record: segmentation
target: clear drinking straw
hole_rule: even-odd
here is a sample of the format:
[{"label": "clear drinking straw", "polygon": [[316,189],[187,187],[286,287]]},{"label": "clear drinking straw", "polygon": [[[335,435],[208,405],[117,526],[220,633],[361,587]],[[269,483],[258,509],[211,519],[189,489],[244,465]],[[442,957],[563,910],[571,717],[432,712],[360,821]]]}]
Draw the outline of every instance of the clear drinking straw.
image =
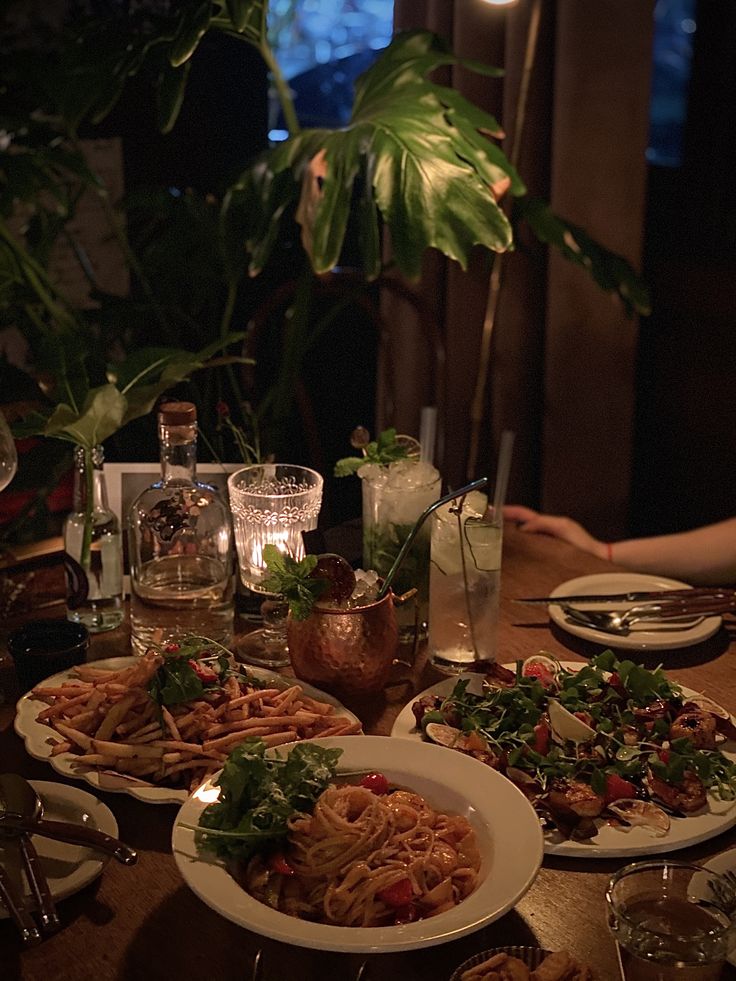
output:
[{"label": "clear drinking straw", "polygon": [[494,522],[501,520],[502,510],[506,497],[510,471],[512,454],[515,435],[512,431],[504,430],[501,437],[493,503],[493,518]]},{"label": "clear drinking straw", "polygon": [[420,441],[420,461],[433,464],[436,438],[436,432],[437,410],[435,406],[424,406],[421,411],[419,443]]}]

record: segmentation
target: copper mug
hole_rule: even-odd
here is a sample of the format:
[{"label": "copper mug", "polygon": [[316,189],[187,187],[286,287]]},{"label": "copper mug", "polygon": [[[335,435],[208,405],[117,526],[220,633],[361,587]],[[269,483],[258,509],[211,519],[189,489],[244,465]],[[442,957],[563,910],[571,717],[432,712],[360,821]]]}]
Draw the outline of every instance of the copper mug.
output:
[{"label": "copper mug", "polygon": [[287,622],[287,640],[292,666],[298,678],[337,694],[352,695],[374,693],[383,689],[387,681],[398,650],[398,630],[394,607],[395,595],[389,590],[385,596],[376,602],[345,610],[316,607],[305,620],[294,620],[290,613]]}]

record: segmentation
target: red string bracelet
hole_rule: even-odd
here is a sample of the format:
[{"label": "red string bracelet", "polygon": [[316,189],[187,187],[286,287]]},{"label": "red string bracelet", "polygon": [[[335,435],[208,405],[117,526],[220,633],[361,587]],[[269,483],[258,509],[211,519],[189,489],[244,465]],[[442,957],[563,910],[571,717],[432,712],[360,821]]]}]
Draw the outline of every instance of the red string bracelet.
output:
[{"label": "red string bracelet", "polygon": [[611,542],[605,543],[606,549],[606,556],[608,561],[611,562],[613,561],[612,547],[613,547]]}]

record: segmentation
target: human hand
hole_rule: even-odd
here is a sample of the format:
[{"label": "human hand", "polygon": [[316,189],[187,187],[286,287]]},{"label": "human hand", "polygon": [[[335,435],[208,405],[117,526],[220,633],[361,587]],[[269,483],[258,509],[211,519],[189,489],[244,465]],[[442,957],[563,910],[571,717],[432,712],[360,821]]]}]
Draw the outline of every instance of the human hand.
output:
[{"label": "human hand", "polygon": [[506,505],[503,509],[504,519],[517,522],[521,531],[526,532],[546,534],[564,541],[600,558],[608,559],[608,546],[590,535],[583,526],[569,517],[546,515],[529,508],[517,505]]}]

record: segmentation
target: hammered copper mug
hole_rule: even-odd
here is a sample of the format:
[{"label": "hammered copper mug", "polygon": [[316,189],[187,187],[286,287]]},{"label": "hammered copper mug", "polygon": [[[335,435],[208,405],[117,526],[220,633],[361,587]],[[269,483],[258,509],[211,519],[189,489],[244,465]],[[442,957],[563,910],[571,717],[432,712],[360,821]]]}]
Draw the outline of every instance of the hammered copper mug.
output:
[{"label": "hammered copper mug", "polygon": [[398,650],[398,630],[394,607],[394,594],[390,591],[376,602],[345,610],[316,607],[305,620],[296,620],[289,614],[287,625],[287,640],[292,666],[298,678],[336,694],[355,695],[374,693],[382,690],[387,681]]}]

